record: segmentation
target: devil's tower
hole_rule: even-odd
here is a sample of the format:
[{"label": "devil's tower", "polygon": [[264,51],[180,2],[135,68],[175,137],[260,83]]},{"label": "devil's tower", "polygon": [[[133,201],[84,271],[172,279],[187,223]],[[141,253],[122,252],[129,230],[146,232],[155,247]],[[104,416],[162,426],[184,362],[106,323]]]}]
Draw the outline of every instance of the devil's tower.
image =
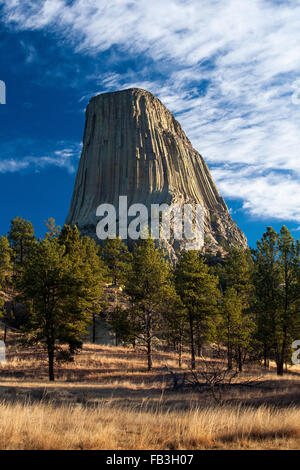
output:
[{"label": "devil's tower", "polygon": [[[66,220],[66,224],[76,224],[83,233],[95,237],[97,221],[96,210],[101,203],[108,203],[118,207],[119,196],[128,196],[128,204],[141,203],[148,207],[152,204],[172,203],[187,204],[202,204],[205,212],[204,222],[205,234],[205,251],[216,253],[234,245],[246,247],[247,243],[244,235],[232,220],[227,208],[213,181],[207,166],[202,157],[193,147],[179,124],[167,108],[151,93],[141,89],[129,89],[123,91],[101,94],[91,99],[87,109],[82,152],[70,209]],[[169,252],[170,256],[174,256],[174,250],[184,247],[171,239],[165,246]]]}]

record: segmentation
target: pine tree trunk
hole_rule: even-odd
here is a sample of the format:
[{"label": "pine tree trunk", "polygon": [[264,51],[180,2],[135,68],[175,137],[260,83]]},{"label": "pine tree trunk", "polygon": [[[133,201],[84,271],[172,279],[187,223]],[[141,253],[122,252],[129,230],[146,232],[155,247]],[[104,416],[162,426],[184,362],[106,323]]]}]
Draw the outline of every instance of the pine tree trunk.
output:
[{"label": "pine tree trunk", "polygon": [[152,369],[152,317],[151,312],[148,312],[147,317],[147,337],[146,341],[147,343],[147,355],[148,367],[148,371],[151,371]]},{"label": "pine tree trunk", "polygon": [[227,352],[228,366],[228,370],[232,370],[232,347],[231,342],[230,323],[230,317],[228,313],[227,320]]},{"label": "pine tree trunk", "polygon": [[3,342],[6,343],[7,339],[7,326],[5,323],[4,327],[4,331]]},{"label": "pine tree trunk", "polygon": [[265,344],[264,346],[264,367],[266,370],[268,362],[267,358],[268,360],[267,355],[267,349]]},{"label": "pine tree trunk", "polygon": [[179,326],[179,332],[178,349],[178,365],[180,369],[182,366],[182,360],[183,342],[183,328],[181,324]]},{"label": "pine tree trunk", "polygon": [[287,330],[285,325],[284,330],[284,337],[281,349],[279,355],[279,360],[277,364],[277,375],[282,376],[284,373],[284,364],[286,353],[287,335]]},{"label": "pine tree trunk", "polygon": [[182,366],[182,339],[180,338],[178,346],[178,365],[180,369]]},{"label": "pine tree trunk", "polygon": [[46,313],[46,319],[47,337],[47,341],[48,361],[49,377],[49,381],[53,381],[55,380],[54,373],[54,367],[55,345],[55,337],[54,332],[53,319],[51,313]]},{"label": "pine tree trunk", "polygon": [[192,317],[191,314],[189,318],[190,322],[190,342],[191,360],[191,369],[194,370],[196,366],[195,361],[195,353],[194,334],[194,322]]},{"label": "pine tree trunk", "polygon": [[277,363],[277,374],[278,376],[282,376],[283,374],[283,362],[279,361],[279,363]]},{"label": "pine tree trunk", "polygon": [[54,373],[54,348],[50,345],[49,344],[48,351],[48,356],[49,374],[49,381],[53,381],[55,380]]},{"label": "pine tree trunk", "polygon": [[232,348],[230,344],[228,343],[227,349],[228,363],[228,369],[231,370],[232,370]]},{"label": "pine tree trunk", "polygon": [[147,342],[147,355],[148,367],[148,371],[151,371],[152,369],[152,348],[151,341],[148,337]]},{"label": "pine tree trunk", "polygon": [[197,323],[197,337],[196,341],[197,345],[197,356],[200,358],[202,350],[201,352],[202,347],[200,339],[200,326],[198,321]]},{"label": "pine tree trunk", "polygon": [[96,322],[95,315],[93,312],[92,319],[93,324],[92,327],[92,341],[94,345],[96,342]]},{"label": "pine tree trunk", "polygon": [[242,372],[243,365],[242,362],[242,353],[240,345],[238,348],[238,364],[239,372]]},{"label": "pine tree trunk", "polygon": [[283,337],[282,346],[280,350],[279,357],[279,362],[277,365],[277,375],[282,376],[284,373],[284,363],[286,354],[287,334],[287,326],[286,321],[287,323],[288,301],[288,274],[287,261],[285,260],[285,297],[284,314]]}]

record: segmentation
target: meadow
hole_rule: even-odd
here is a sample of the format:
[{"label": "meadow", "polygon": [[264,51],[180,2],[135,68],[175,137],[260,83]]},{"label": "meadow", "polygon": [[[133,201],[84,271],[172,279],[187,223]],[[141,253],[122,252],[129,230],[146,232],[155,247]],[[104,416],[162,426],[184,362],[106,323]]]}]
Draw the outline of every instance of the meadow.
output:
[{"label": "meadow", "polygon": [[[176,354],[166,349],[155,350],[154,365],[152,372],[147,372],[144,350],[127,347],[85,344],[82,351],[73,362],[58,365],[56,369],[56,382],[49,383],[47,375],[47,360],[42,350],[21,347],[10,333],[8,340],[7,361],[0,365],[0,449],[176,449],[300,449],[300,366],[290,367],[288,374],[278,378],[273,363],[267,371],[258,364],[247,366],[244,372],[233,378],[232,383],[222,389],[222,404],[216,403],[208,386],[197,388],[189,386],[174,389],[170,369],[181,378],[184,373],[189,373],[188,352],[184,352],[182,369],[178,368]],[[207,363],[218,360],[206,355]]]}]

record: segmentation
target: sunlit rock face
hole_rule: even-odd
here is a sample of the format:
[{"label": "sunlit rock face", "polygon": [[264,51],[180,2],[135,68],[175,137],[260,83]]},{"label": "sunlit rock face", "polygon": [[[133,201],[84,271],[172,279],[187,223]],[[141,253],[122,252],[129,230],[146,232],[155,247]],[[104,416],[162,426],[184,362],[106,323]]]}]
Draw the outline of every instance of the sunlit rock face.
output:
[{"label": "sunlit rock face", "polygon": [[[246,238],[231,218],[224,200],[219,194],[210,174],[209,170],[201,155],[195,150],[178,122],[167,108],[150,92],[140,89],[129,89],[123,91],[101,94],[92,98],[87,108],[82,152],[70,209],[66,220],[66,224],[76,224],[83,233],[95,237],[97,224],[100,218],[95,215],[99,204],[107,203],[115,206],[118,214],[119,196],[127,196],[128,206],[137,203],[143,204],[149,209],[149,218],[152,204],[202,205],[204,213],[203,230],[198,230],[194,240],[194,246],[209,253],[225,252],[229,246],[247,247]],[[158,241],[159,245],[166,249],[170,258],[176,259],[178,251],[187,247],[187,241],[174,239],[172,230],[170,239]]]}]

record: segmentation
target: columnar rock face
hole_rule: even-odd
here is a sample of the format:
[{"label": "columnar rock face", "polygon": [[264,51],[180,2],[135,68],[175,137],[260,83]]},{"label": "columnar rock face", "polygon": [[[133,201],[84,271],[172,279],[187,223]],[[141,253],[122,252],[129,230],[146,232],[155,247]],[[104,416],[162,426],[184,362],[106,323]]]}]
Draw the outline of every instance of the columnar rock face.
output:
[{"label": "columnar rock face", "polygon": [[[211,176],[207,166],[202,157],[192,146],[180,125],[161,101],[149,92],[139,89],[129,89],[123,91],[101,94],[91,99],[86,111],[86,120],[82,153],[70,209],[66,220],[66,224],[76,224],[83,233],[95,237],[97,223],[100,219],[96,215],[96,208],[103,203],[113,204],[117,209],[119,202],[119,196],[127,196],[129,205],[136,203],[142,203],[150,209],[150,204],[201,204],[204,209],[204,239],[199,241],[199,248],[204,244],[204,250],[211,253],[222,252],[232,245],[246,247],[247,243],[244,235],[232,220],[224,200],[220,196]],[[185,241],[172,240],[160,242],[168,251],[171,258],[176,256],[175,252],[185,247]]]}]

